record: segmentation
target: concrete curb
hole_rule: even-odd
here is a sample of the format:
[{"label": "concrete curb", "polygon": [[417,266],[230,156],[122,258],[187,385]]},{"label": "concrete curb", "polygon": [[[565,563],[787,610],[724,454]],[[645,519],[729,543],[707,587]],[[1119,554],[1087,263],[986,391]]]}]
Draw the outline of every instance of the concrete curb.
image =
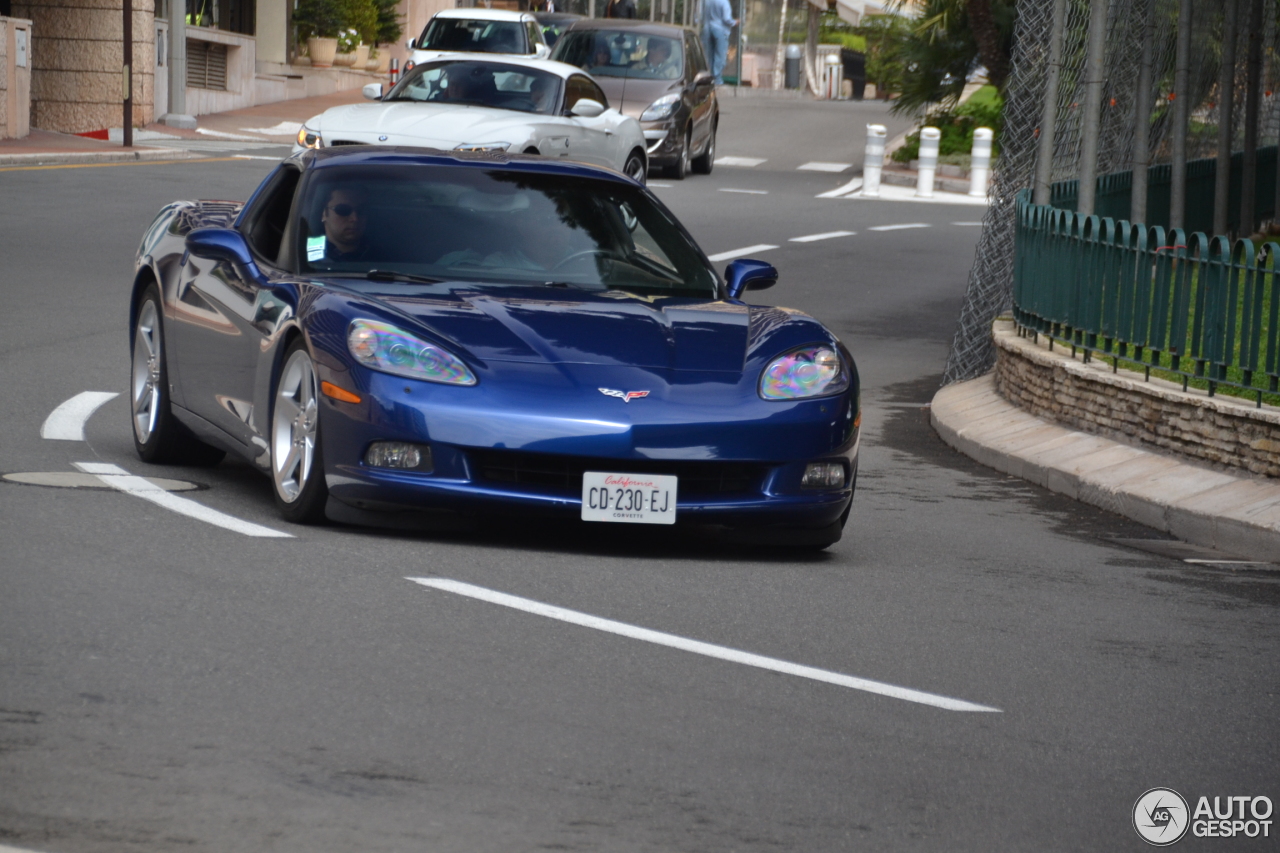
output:
[{"label": "concrete curb", "polygon": [[1192,543],[1253,560],[1280,562],[1280,484],[1267,479],[1232,476],[1105,438],[1075,431],[1040,419],[1012,405],[996,392],[991,374],[977,379],[947,386],[938,391],[931,404],[931,423],[945,443],[984,465],[1024,479],[1053,491],[1119,514]]},{"label": "concrete curb", "polygon": [[203,159],[210,156],[209,152],[197,152],[186,149],[168,148],[151,148],[147,149],[105,151],[54,151],[17,154],[0,154],[0,167],[131,162],[145,161]]}]

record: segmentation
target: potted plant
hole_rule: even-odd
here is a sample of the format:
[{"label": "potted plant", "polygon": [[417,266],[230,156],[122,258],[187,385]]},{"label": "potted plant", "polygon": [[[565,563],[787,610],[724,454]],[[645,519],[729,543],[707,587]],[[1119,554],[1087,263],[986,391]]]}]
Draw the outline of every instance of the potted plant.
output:
[{"label": "potted plant", "polygon": [[390,55],[390,47],[398,43],[403,35],[402,16],[397,13],[399,0],[374,0],[377,13],[377,23],[374,42],[382,47],[377,51],[378,71],[386,73],[389,69]]},{"label": "potted plant", "polygon": [[308,54],[314,67],[329,67],[333,64],[338,42],[337,37],[344,24],[344,11],[341,0],[300,0],[292,15],[292,19],[297,28],[299,38],[306,38]]},{"label": "potted plant", "polygon": [[337,64],[356,66],[362,70],[368,59],[368,45],[373,44],[377,31],[377,9],[373,0],[340,0],[343,8],[344,30],[339,35],[338,55]]},{"label": "potted plant", "polygon": [[337,43],[337,54],[334,60],[334,65],[345,66],[355,66],[356,56],[355,52],[360,43],[359,34],[354,28],[346,28],[339,32]]}]

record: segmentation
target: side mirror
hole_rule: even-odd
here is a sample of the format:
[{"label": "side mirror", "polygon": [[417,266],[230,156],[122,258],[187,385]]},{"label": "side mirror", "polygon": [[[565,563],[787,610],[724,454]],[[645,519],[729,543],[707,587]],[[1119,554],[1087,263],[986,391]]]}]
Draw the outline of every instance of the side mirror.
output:
[{"label": "side mirror", "polygon": [[771,287],[777,282],[778,272],[774,266],[763,261],[751,259],[738,259],[731,262],[726,269],[727,290],[729,299],[738,299],[745,290],[763,290]]},{"label": "side mirror", "polygon": [[262,278],[245,239],[238,231],[228,228],[206,227],[192,230],[186,237],[185,245],[188,252],[195,257],[229,264],[241,275],[255,281]]},{"label": "side mirror", "polygon": [[406,43],[406,48],[409,50],[415,50],[416,40],[411,38]]},{"label": "side mirror", "polygon": [[710,72],[704,70],[696,73],[693,82],[694,86],[701,86],[711,84],[713,78]]},{"label": "side mirror", "polygon": [[383,84],[379,83],[370,83],[363,86],[362,91],[363,96],[367,99],[376,101],[381,99],[383,94]]},{"label": "side mirror", "polygon": [[588,118],[595,118],[602,114],[606,109],[604,105],[594,99],[584,98],[580,98],[573,106],[569,112],[574,116]]},{"label": "side mirror", "polygon": [[544,59],[550,55],[551,51],[547,45],[543,44],[538,44],[535,48],[535,58]]}]

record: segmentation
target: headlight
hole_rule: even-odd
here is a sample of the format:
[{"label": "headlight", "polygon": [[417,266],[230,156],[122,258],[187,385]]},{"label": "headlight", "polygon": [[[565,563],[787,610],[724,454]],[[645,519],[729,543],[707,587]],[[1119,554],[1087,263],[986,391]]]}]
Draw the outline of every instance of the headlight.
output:
[{"label": "headlight", "polygon": [[762,373],[759,385],[759,395],[766,400],[788,400],[836,394],[847,389],[849,382],[848,372],[844,369],[839,355],[830,347],[820,345],[802,348],[783,355],[773,360]]},{"label": "headlight", "polygon": [[673,93],[663,96],[649,105],[640,117],[640,121],[655,121],[667,118],[673,113],[680,103],[681,97],[680,93]]},{"label": "headlight", "polygon": [[320,135],[317,131],[312,130],[303,125],[300,129],[297,136],[297,143],[304,148],[311,149],[317,149],[321,147],[322,143]]},{"label": "headlight", "polygon": [[456,146],[454,150],[459,151],[484,152],[505,152],[510,147],[511,143],[505,142],[487,142],[483,143],[464,143]]},{"label": "headlight", "polygon": [[384,372],[432,382],[471,386],[477,383],[475,376],[462,361],[438,345],[421,340],[389,324],[371,320],[354,320],[348,331],[348,348],[353,357],[363,365]]}]

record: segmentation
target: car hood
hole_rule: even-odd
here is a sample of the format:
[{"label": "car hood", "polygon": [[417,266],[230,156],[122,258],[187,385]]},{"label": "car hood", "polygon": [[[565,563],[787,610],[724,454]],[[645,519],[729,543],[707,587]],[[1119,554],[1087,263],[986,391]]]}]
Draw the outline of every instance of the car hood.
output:
[{"label": "car hood", "polygon": [[611,105],[624,114],[638,120],[645,109],[658,98],[671,92],[681,92],[683,85],[683,80],[663,80],[600,76],[594,79],[600,85]]},{"label": "car hood", "polygon": [[453,282],[420,287],[355,285],[345,282],[325,286],[307,324],[315,344],[345,356],[348,323],[357,318],[380,319],[449,347],[485,371],[498,362],[629,367],[661,371],[691,371],[740,374],[754,360],[768,358],[788,348],[818,341],[836,342],[820,323],[798,310],[683,297],[644,297],[619,291],[589,292],[557,287],[473,285]]},{"label": "car hood", "polygon": [[441,143],[432,147],[450,148],[464,142],[518,141],[501,136],[516,131],[527,133],[529,120],[540,116],[499,109],[462,105],[392,102],[348,105],[331,109],[305,123],[308,127],[319,132],[327,144],[343,140],[387,145],[406,144]]}]

